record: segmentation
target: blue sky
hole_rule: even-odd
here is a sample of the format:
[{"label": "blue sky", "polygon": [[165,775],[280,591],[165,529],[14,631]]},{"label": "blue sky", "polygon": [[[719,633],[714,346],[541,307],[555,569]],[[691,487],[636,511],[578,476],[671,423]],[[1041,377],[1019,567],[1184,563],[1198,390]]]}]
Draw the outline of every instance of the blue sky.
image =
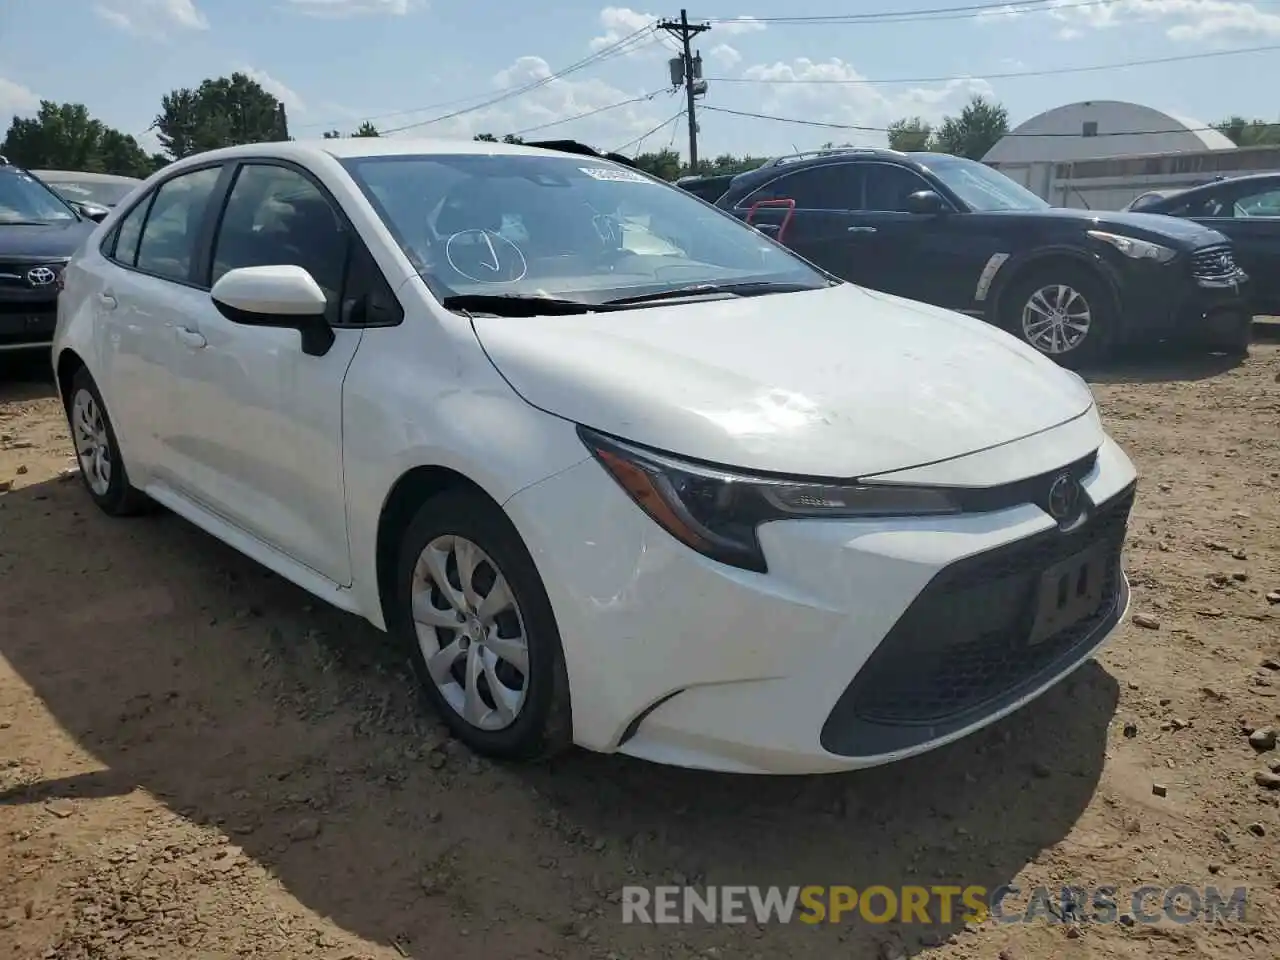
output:
[{"label": "blue sky", "polygon": [[[33,110],[40,99],[83,102],[103,121],[137,136],[149,128],[165,92],[239,69],[250,73],[287,104],[294,136],[317,136],[327,128],[351,129],[368,117],[384,130],[438,117],[570,65],[660,16],[678,16],[679,7],[613,7],[574,0],[548,5],[490,0],[14,0],[0,4],[0,120]],[[1280,74],[1280,51],[1059,76],[999,78],[996,74],[1147,59],[1280,43],[1280,3],[1275,0],[1031,0],[1035,11],[1012,4],[1002,10],[933,22],[794,25],[734,19],[858,14],[973,5],[979,0],[801,0],[745,6],[711,0],[689,9],[691,17],[716,19],[712,30],[698,39],[710,85],[706,105],[835,123],[879,127],[907,114],[935,120],[981,91],[1005,103],[1015,123],[1056,105],[1084,99],[1127,99],[1208,122],[1233,113],[1276,119],[1275,80]],[[668,50],[658,35],[648,35],[599,61],[525,95],[396,136],[517,132],[653,92],[654,98],[539,131],[537,136],[575,137],[607,149],[621,147],[676,113],[683,102],[666,91]],[[828,142],[884,142],[877,134],[853,134],[703,111],[701,119],[701,153],[778,153]],[[642,142],[642,148],[685,147],[683,123],[666,127]],[[968,79],[886,84],[856,81],[923,77]]]}]

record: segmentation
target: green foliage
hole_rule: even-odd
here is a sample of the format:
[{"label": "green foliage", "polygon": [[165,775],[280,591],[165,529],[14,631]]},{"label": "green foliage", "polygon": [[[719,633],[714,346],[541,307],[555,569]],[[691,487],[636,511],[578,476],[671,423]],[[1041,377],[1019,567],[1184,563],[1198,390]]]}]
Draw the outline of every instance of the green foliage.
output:
[{"label": "green foliage", "polygon": [[920,152],[932,149],[934,134],[932,126],[918,117],[899,119],[888,126],[888,144],[891,149],[904,152]]},{"label": "green foliage", "polygon": [[1009,130],[1007,108],[976,94],[957,116],[946,116],[939,128],[934,132],[930,149],[979,161]]},{"label": "green foliage", "polygon": [[162,109],[155,121],[162,145],[171,158],[177,159],[210,149],[247,143],[289,140],[284,106],[247,74],[236,72],[230,76],[204,80],[198,87],[175,90],[162,98]]},{"label": "green foliage", "polygon": [[1212,126],[1227,137],[1239,147],[1245,147],[1269,145],[1280,145],[1280,123],[1257,120],[1248,120],[1238,115],[1234,115]]},{"label": "green foliage", "polygon": [[0,154],[27,168],[73,170],[139,177],[149,176],[156,168],[153,161],[138,144],[135,138],[92,118],[84,104],[42,102],[34,118],[13,118],[0,148]]}]

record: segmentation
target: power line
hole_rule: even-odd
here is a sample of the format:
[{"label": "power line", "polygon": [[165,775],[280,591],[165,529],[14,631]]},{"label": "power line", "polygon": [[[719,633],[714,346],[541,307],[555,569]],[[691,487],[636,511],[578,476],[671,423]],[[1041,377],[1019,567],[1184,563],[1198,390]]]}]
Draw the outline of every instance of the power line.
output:
[{"label": "power line", "polygon": [[546,76],[517,87],[509,89],[479,103],[423,121],[417,121],[384,131],[382,135],[389,135],[455,118],[505,101],[543,87],[580,70],[621,54],[640,37],[654,32],[657,28],[651,22],[613,43],[580,60]]},{"label": "power line", "polygon": [[612,153],[619,154],[628,149],[634,147],[638,150],[639,146],[649,137],[657,133],[665,127],[678,121],[684,113],[683,108],[671,117],[632,140],[616,148]]},{"label": "power line", "polygon": [[1094,65],[1033,70],[946,76],[871,79],[797,78],[774,79],[713,77],[707,78],[709,82],[726,83],[828,85],[876,85],[938,83],[979,79],[989,80],[1087,73],[1132,67],[1175,63],[1280,50],[1280,44],[1268,45],[1230,50],[1212,51]]},{"label": "power line", "polygon": [[[758,119],[831,129],[878,133],[891,133],[891,128],[810,120],[718,107],[704,104],[702,109],[748,118]],[[1164,130],[1100,131],[1089,137],[1140,136],[1217,131],[1217,127],[1182,127]],[[1071,132],[1025,133],[1010,131],[1003,137],[1018,138],[1080,138],[1082,134]]]},{"label": "power line", "polygon": [[1002,13],[1024,13],[1047,12],[1085,7],[1109,6],[1125,0],[1071,0],[1065,3],[1054,0],[1005,0],[970,5],[852,14],[839,14],[803,16],[707,18],[713,24],[826,25],[846,23],[864,25],[879,23],[892,23],[937,20],[979,19]]},{"label": "power line", "polygon": [[[705,18],[713,24],[822,25],[856,24],[867,25],[882,23],[927,22],[982,19],[1001,14],[1055,13],[1061,11],[1085,8],[1109,7],[1123,5],[1124,0],[1005,0],[1002,2],[988,2],[977,4],[909,10],[882,11],[858,14],[837,14],[805,16]],[[1256,4],[1274,4],[1278,0],[1252,0]]]},{"label": "power line", "polygon": [[626,106],[652,100],[660,94],[667,91],[658,91],[614,103],[588,111],[571,116],[515,131],[512,135],[518,136],[583,119]]}]

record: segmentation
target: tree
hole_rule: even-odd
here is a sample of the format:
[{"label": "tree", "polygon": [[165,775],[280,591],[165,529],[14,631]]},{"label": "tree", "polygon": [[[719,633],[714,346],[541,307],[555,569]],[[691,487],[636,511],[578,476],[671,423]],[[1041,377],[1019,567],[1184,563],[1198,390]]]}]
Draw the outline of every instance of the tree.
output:
[{"label": "tree", "polygon": [[1214,124],[1213,127],[1225,135],[1238,147],[1243,147],[1280,144],[1280,124],[1255,119],[1249,120],[1238,115],[1233,115],[1227,119]]},{"label": "tree", "polygon": [[930,150],[934,134],[933,127],[918,116],[896,120],[888,126],[888,144],[891,149],[904,152],[917,152]]},{"label": "tree", "polygon": [[364,121],[351,136],[356,137],[380,137],[381,135],[379,131],[375,125],[369,121]]},{"label": "tree", "polygon": [[1008,116],[1006,108],[979,95],[975,95],[957,117],[947,116],[934,135],[934,149],[938,151],[979,160],[1008,132]]},{"label": "tree", "polygon": [[17,163],[30,168],[62,169],[141,177],[147,177],[155,168],[151,160],[135,139],[91,117],[84,104],[42,102],[35,118],[13,118],[0,148],[0,153]]},{"label": "tree", "polygon": [[482,133],[474,136],[475,141],[496,143],[500,142],[510,144],[524,144],[523,138],[512,134],[507,134],[500,138],[493,134],[489,133]]},{"label": "tree", "polygon": [[205,80],[195,89],[186,88],[175,90],[162,98],[162,113],[155,119],[161,143],[171,158],[177,159],[210,149],[239,144],[289,140],[285,109],[280,102],[247,74],[235,72],[231,76]]}]

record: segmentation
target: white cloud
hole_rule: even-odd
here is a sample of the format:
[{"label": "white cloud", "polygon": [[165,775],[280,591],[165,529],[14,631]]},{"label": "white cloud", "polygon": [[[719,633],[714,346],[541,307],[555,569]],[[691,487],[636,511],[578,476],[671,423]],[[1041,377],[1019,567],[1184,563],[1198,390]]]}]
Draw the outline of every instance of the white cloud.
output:
[{"label": "white cloud", "polygon": [[1054,0],[1046,7],[1033,8],[1021,7],[1016,3],[986,13],[982,19],[997,20],[1038,11],[1045,12],[1064,25],[1057,35],[1064,40],[1079,37],[1087,30],[1102,30],[1133,23],[1163,23],[1166,37],[1178,41],[1200,41],[1225,37],[1280,36],[1280,14],[1266,11],[1257,3],[1234,0],[1124,0],[1084,5],[1075,0]]},{"label": "white cloud", "polygon": [[337,19],[361,16],[379,15],[404,16],[414,8],[425,5],[417,0],[287,0],[291,7],[306,15],[320,18]]},{"label": "white cloud", "polygon": [[[589,41],[588,48],[594,53],[614,46],[650,26],[660,18],[656,14],[639,12],[630,8],[610,6],[600,10],[599,22],[604,32]],[[651,54],[665,50],[667,33],[660,32],[636,35],[616,51],[617,55],[632,56],[643,53]],[[610,57],[616,52],[610,50]]]},{"label": "white cloud", "polygon": [[[935,85],[893,90],[858,82],[867,79],[850,64],[837,58],[819,62],[801,58],[793,61],[751,66],[742,72],[745,78],[776,82],[762,85],[764,94],[759,113],[825,123],[883,129],[895,120],[910,116],[918,116],[936,124],[945,114],[957,112],[974,94],[992,96],[992,85],[980,78],[958,79]],[[843,130],[812,127],[808,133],[827,139],[867,146],[877,146],[886,144],[886,135],[878,130]]]},{"label": "white cloud", "polygon": [[0,76],[0,120],[6,121],[13,116],[36,112],[39,106],[39,97],[30,89],[19,83]]},{"label": "white cloud", "polygon": [[764,23],[755,17],[751,16],[742,16],[720,22],[715,25],[715,29],[726,34],[744,34],[762,31],[766,28]]},{"label": "white cloud", "polygon": [[732,68],[742,61],[742,55],[735,48],[727,44],[718,44],[709,51],[709,56],[725,68]]},{"label": "white cloud", "polygon": [[[443,121],[393,134],[405,137],[424,137],[469,138],[479,133],[490,133],[500,136],[582,114],[640,96],[646,91],[621,89],[599,79],[551,79],[554,70],[540,56],[523,56],[494,76],[491,83],[496,91],[523,86],[536,81],[549,80],[542,87],[511,99]],[[528,133],[530,139],[578,139],[597,147],[611,150],[644,133],[675,112],[679,104],[664,96],[602,112],[581,120]],[[443,109],[426,114],[402,116],[386,122],[387,127],[404,126],[450,111]],[[666,139],[659,145],[656,133],[645,147],[666,146]]]},{"label": "white cloud", "polygon": [[154,37],[164,37],[171,29],[188,30],[205,30],[209,28],[208,19],[195,4],[194,0],[105,0],[94,5],[94,12],[102,19],[116,28],[140,35]]},{"label": "white cloud", "polygon": [[306,112],[307,107],[301,96],[288,86],[267,72],[243,64],[235,67],[236,71],[246,74],[285,106],[288,112],[296,114]]}]

